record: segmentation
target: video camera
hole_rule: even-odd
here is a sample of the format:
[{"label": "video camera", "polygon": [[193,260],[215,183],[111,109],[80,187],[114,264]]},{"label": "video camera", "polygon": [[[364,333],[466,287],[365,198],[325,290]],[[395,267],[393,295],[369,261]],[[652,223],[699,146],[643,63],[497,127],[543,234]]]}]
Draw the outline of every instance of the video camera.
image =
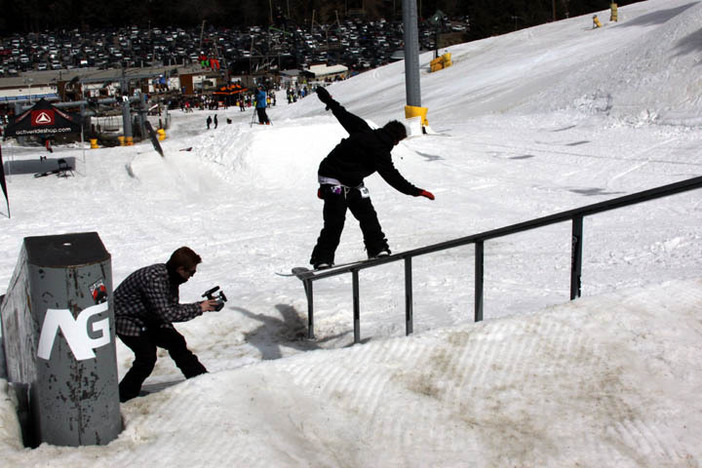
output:
[{"label": "video camera", "polygon": [[[219,286],[216,286],[203,293],[202,298],[206,297],[209,301],[215,299],[218,301],[216,306],[214,310],[219,312],[224,306],[224,304],[227,300],[225,294],[221,291]],[[214,294],[219,290],[219,295]]]}]

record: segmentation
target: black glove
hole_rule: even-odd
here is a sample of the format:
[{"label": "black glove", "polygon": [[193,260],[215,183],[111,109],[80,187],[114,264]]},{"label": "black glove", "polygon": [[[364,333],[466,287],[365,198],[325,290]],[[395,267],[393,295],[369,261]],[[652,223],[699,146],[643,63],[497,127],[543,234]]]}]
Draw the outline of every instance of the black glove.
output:
[{"label": "black glove", "polygon": [[326,105],[326,110],[329,110],[333,106],[339,104],[333,100],[331,96],[328,92],[324,87],[318,86],[316,90],[317,95],[320,101]]}]

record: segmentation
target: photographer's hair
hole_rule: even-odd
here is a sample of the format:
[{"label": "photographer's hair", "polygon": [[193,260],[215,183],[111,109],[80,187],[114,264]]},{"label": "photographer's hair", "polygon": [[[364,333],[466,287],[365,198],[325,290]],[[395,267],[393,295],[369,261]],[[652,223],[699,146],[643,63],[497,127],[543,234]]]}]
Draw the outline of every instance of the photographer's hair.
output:
[{"label": "photographer's hair", "polygon": [[174,270],[180,267],[184,267],[186,270],[190,270],[202,262],[201,257],[191,249],[189,247],[183,246],[174,251],[167,263],[167,266]]},{"label": "photographer's hair", "polygon": [[407,133],[405,125],[395,119],[385,124],[383,128],[391,137],[395,143],[398,143],[406,137]]}]

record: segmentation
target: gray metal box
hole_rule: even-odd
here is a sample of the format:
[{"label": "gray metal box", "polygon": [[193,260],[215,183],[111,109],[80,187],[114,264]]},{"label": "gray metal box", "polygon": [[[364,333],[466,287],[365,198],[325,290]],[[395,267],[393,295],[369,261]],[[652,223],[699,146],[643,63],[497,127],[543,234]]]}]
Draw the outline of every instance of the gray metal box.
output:
[{"label": "gray metal box", "polygon": [[1,306],[2,330],[8,379],[15,387],[27,389],[29,427],[22,430],[34,439],[30,445],[46,442],[51,444],[72,446],[106,444],[115,439],[122,428],[120,415],[113,311],[111,303],[112,291],[111,258],[96,232],[26,238],[6,296]]}]

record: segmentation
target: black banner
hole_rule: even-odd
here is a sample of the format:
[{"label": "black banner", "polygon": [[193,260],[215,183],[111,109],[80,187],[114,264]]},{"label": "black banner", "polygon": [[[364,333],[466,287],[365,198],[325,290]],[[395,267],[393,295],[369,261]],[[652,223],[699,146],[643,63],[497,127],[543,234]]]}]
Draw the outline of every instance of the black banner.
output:
[{"label": "black banner", "polygon": [[39,135],[55,135],[69,133],[80,133],[81,127],[79,117],[57,109],[44,99],[42,99],[31,108],[21,114],[11,121],[5,130],[5,136],[9,137]]}]

